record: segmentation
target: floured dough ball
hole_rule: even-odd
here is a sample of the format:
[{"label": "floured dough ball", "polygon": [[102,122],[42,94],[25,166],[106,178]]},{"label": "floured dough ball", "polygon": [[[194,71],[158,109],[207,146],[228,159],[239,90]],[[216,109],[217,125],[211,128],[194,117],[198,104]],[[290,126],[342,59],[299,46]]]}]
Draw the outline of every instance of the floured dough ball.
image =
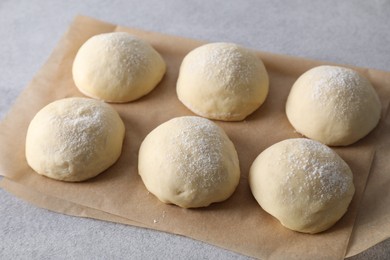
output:
[{"label": "floured dough ball", "polygon": [[127,102],[135,100],[149,93],[161,81],[166,70],[166,66],[164,61],[160,55],[150,44],[127,33],[123,32],[114,32],[93,36],[82,45],[77,54],[74,61],[72,71],[74,81],[79,90],[87,96],[111,102]]},{"label": "floured dough ball", "polygon": [[120,155],[125,132],[125,128],[123,123],[117,112],[107,104],[102,101],[84,98],[66,98],[50,103],[39,111],[30,123],[27,133],[26,142],[26,159],[31,168],[40,174],[54,179],[73,182],[86,180],[95,176],[102,172],[116,162]]},{"label": "floured dough ball", "polygon": [[369,81],[355,71],[351,69],[335,66],[320,66],[309,70],[299,77],[293,86],[288,97],[286,108],[286,113],[290,122],[297,131],[310,138],[332,146],[343,146],[351,144],[366,136],[379,122],[381,110],[381,104],[377,94]]},{"label": "floured dough ball", "polygon": [[231,196],[239,182],[240,174],[238,157],[234,145],[222,129],[210,120],[193,116],[185,116],[172,119],[162,124],[149,133],[141,145],[139,153],[139,160],[138,167],[139,173],[147,189],[164,203],[175,204],[184,208],[206,207],[212,203],[225,200]]},{"label": "floured dough ball", "polygon": [[268,93],[269,85],[268,75],[264,65],[260,58],[253,52],[249,50],[232,43],[210,43],[197,48],[188,53],[181,64],[177,85],[177,94],[180,101],[195,114],[208,118],[213,119],[229,121],[237,121],[242,120],[261,106],[265,100]]},{"label": "floured dough ball", "polygon": [[249,179],[250,187],[255,198],[262,208],[280,221],[282,225],[292,230],[307,233],[318,233],[331,227],[345,214],[354,194],[353,175],[348,165],[330,148],[316,141],[303,138],[288,139],[275,144],[262,152],[255,160],[250,168]]}]

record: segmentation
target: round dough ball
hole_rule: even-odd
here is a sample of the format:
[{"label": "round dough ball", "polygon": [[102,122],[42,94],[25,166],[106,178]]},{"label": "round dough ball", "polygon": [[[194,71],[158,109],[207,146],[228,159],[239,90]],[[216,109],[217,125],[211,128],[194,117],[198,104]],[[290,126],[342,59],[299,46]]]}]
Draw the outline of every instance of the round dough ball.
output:
[{"label": "round dough ball", "polygon": [[175,204],[184,208],[206,207],[212,203],[225,200],[231,196],[239,182],[240,174],[238,157],[234,145],[222,129],[210,120],[193,116],[185,116],[172,119],[162,124],[149,133],[141,145],[139,153],[139,160],[138,167],[139,173],[147,189],[160,200],[165,203]]},{"label": "round dough ball", "polygon": [[181,64],[177,85],[177,94],[180,101],[195,114],[208,118],[213,119],[229,121],[237,121],[242,120],[261,106],[265,100],[268,93],[269,85],[268,75],[264,65],[260,58],[253,52],[249,50],[232,43],[210,43],[197,48],[188,53]]},{"label": "round dough ball", "polygon": [[343,146],[351,144],[366,136],[379,122],[381,110],[381,104],[377,94],[369,81],[352,69],[334,66],[320,66],[309,70],[299,77],[293,86],[288,97],[286,108],[286,113],[290,122],[297,131],[310,138],[332,146]]},{"label": "round dough ball", "polygon": [[123,32],[114,32],[93,36],[82,45],[77,54],[74,61],[72,71],[74,81],[79,90],[87,96],[111,102],[127,102],[135,100],[147,94],[161,81],[166,70],[166,64],[160,55],[150,44],[127,33]]},{"label": "round dough ball", "polygon": [[340,219],[347,210],[355,191],[352,172],[347,164],[330,148],[318,142],[303,138],[285,140],[275,144],[262,152],[255,160],[250,168],[249,181],[251,190],[256,200],[264,210],[279,220],[283,226],[296,231],[307,233],[317,233],[328,229]]},{"label": "round dough ball", "polygon": [[123,123],[117,112],[107,104],[102,101],[84,98],[66,98],[50,103],[39,111],[30,123],[27,133],[26,140],[26,159],[31,168],[40,174],[54,179],[73,182],[86,180],[95,176],[102,172],[116,162],[120,155],[125,132],[125,128]]}]

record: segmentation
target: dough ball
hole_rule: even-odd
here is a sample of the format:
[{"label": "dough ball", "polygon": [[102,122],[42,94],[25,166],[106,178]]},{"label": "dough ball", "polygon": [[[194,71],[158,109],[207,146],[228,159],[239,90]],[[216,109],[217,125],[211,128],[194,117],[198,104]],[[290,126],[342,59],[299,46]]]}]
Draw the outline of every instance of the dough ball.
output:
[{"label": "dough ball", "polygon": [[111,102],[127,102],[135,100],[149,93],[159,83],[166,71],[166,66],[164,61],[158,52],[154,50],[150,44],[127,33],[121,32],[114,32],[93,36],[82,45],[75,58],[72,71],[74,81],[79,90],[87,96]]},{"label": "dough ball", "polygon": [[255,160],[250,168],[249,181],[251,190],[256,200],[264,210],[279,220],[283,226],[296,231],[307,233],[315,233],[323,231],[329,228],[334,224],[345,214],[354,194],[353,175],[348,165],[330,148],[318,142],[303,138],[285,140],[275,144],[262,152]]},{"label": "dough ball", "polygon": [[240,174],[238,157],[234,145],[222,129],[210,120],[193,116],[185,116],[172,119],[162,124],[149,133],[141,145],[139,153],[139,162],[138,167],[139,173],[147,189],[164,203],[175,204],[184,208],[206,207],[212,203],[225,200],[231,196],[239,182]]},{"label": "dough ball", "polygon": [[54,179],[73,182],[86,180],[97,175],[115,163],[120,156],[125,132],[125,128],[123,123],[117,112],[107,104],[102,101],[84,98],[66,98],[50,103],[38,112],[30,123],[27,133],[26,142],[26,159],[31,168],[40,174]]},{"label": "dough ball", "polygon": [[381,103],[374,89],[369,81],[352,69],[334,66],[320,66],[309,70],[299,77],[293,86],[288,97],[286,108],[286,113],[290,122],[297,131],[310,138],[332,146],[343,146],[351,144],[366,136],[379,122],[381,110]]},{"label": "dough ball", "polygon": [[261,106],[265,100],[268,93],[269,85],[268,75],[264,65],[260,58],[253,52],[249,50],[232,43],[210,43],[197,48],[188,53],[181,64],[177,85],[177,94],[180,101],[195,114],[208,118],[213,119],[229,121],[237,121],[242,120]]}]

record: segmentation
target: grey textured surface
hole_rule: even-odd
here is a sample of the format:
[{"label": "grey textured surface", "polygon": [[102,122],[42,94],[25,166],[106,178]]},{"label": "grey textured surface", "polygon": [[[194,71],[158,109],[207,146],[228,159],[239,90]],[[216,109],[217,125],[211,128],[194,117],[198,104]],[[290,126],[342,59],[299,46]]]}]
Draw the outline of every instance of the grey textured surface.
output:
[{"label": "grey textured surface", "polygon": [[[79,14],[87,15],[117,24],[181,36],[210,41],[231,41],[260,50],[346,64],[386,70],[390,71],[390,1],[383,0],[335,1],[259,1],[252,0],[240,1],[172,1],[147,0],[141,1],[27,1],[0,0],[0,120],[4,116],[16,98],[43,64],[74,17]],[[12,196],[0,189],[0,259],[84,259],[88,253],[90,259],[242,259],[246,257],[207,244],[182,237],[154,231],[116,224],[61,215],[37,208]],[[351,259],[390,259],[390,241],[388,240]]]}]

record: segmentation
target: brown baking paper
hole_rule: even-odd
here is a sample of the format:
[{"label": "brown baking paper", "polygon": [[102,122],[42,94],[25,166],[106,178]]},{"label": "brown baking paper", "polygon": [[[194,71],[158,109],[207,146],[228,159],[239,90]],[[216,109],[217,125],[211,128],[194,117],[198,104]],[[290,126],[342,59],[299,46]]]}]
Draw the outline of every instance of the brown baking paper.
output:
[{"label": "brown baking paper", "polygon": [[94,209],[84,206],[65,200],[64,200],[38,192],[28,187],[22,185],[16,182],[14,182],[6,178],[3,178],[0,183],[0,188],[2,188],[8,192],[22,199],[39,207],[49,209],[49,210],[73,216],[83,217],[109,221],[112,222],[130,225],[142,227],[148,227],[139,222],[132,221],[128,219],[117,216],[98,210]]},{"label": "brown baking paper", "polygon": [[389,191],[390,183],[390,140],[389,136],[390,132],[390,109],[389,105],[390,95],[390,82],[389,73],[375,71],[371,71],[372,75],[383,82],[383,88],[377,88],[378,92],[382,99],[387,101],[387,106],[385,106],[384,111],[380,125],[381,134],[376,137],[376,149],[375,156],[364,196],[359,207],[359,213],[357,217],[347,253],[347,256],[353,256],[390,237],[390,195]]},{"label": "brown baking paper", "polygon": [[[303,234],[285,229],[273,218],[262,210],[251,195],[247,180],[250,165],[258,154],[271,145],[286,138],[299,137],[288,122],[284,112],[284,106],[290,87],[297,77],[308,69],[321,63],[297,58],[258,52],[263,60],[270,75],[270,93],[262,107],[244,121],[231,123],[216,121],[227,133],[235,145],[239,155],[242,176],[236,191],[229,200],[201,209],[182,209],[176,206],[163,204],[146,190],[137,172],[137,157],[139,146],[146,135],[160,124],[174,117],[193,114],[177,100],[175,89],[179,66],[184,55],[202,43],[192,40],[117,26],[84,17],[77,17],[46,63],[27,88],[22,93],[0,126],[0,173],[12,181],[4,179],[2,185],[11,191],[14,186],[14,192],[26,197],[35,197],[31,201],[43,207],[67,214],[85,216],[117,222],[131,224],[183,235],[197,239],[247,255],[262,258],[296,258],[303,259],[322,258],[342,259],[345,255],[355,219],[374,157],[376,143],[383,134],[380,126],[368,136],[352,146],[334,149],[347,161],[354,173],[356,193],[347,213],[336,225],[327,231],[316,235]],[[168,66],[167,73],[161,83],[148,95],[132,103],[112,105],[120,114],[126,125],[126,134],[122,154],[117,163],[97,177],[83,183],[65,183],[46,178],[35,173],[27,165],[24,154],[24,146],[26,131],[29,123],[37,111],[52,101],[62,98],[82,95],[74,85],[71,74],[71,66],[77,50],[87,39],[96,34],[114,31],[127,31],[150,42],[162,55]],[[374,70],[358,69],[372,81],[378,90],[384,91],[389,81],[390,75],[384,72],[379,78]],[[26,193],[22,192],[17,187],[26,187]],[[382,99],[382,103],[387,105],[388,99]],[[63,203],[54,206],[54,201]]]}]

